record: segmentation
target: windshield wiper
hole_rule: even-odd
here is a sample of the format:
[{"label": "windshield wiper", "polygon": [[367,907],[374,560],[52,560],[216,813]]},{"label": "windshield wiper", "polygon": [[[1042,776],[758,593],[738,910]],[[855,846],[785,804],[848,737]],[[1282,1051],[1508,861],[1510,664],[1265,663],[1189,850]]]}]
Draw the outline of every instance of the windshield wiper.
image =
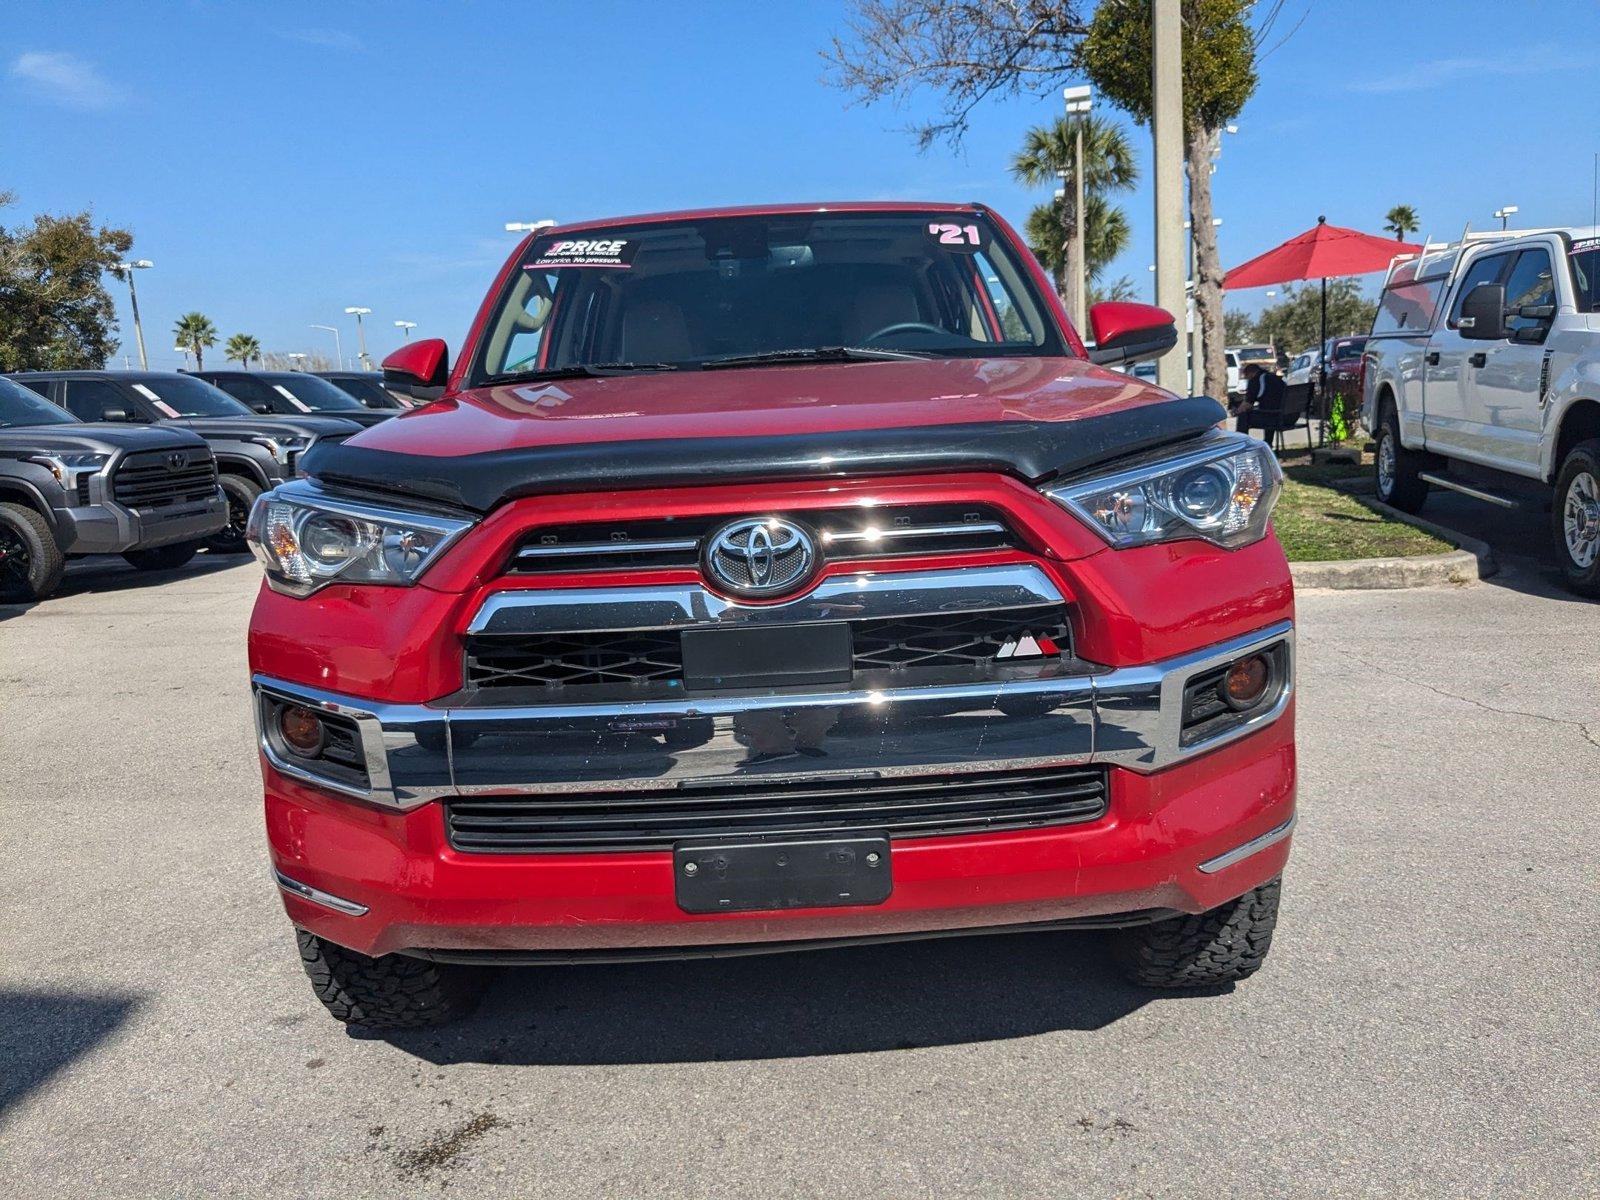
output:
[{"label": "windshield wiper", "polygon": [[576,363],[563,366],[511,372],[491,376],[487,382],[495,384],[580,377],[606,377],[641,372],[672,371],[682,369],[682,364],[663,362],[614,362],[610,363]]},{"label": "windshield wiper", "polygon": [[802,348],[757,353],[706,360],[699,364],[703,370],[798,363],[921,360],[930,356],[926,353],[864,347],[832,346],[834,347]]}]

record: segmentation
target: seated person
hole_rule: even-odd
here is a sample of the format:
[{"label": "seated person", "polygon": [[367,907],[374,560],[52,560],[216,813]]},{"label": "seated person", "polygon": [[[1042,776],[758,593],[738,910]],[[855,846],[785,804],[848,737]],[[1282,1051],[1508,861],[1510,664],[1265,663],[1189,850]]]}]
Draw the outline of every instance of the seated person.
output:
[{"label": "seated person", "polygon": [[1276,430],[1281,420],[1287,385],[1276,373],[1264,371],[1258,364],[1245,364],[1242,371],[1245,381],[1243,397],[1229,406],[1229,411],[1236,417],[1236,431],[1248,433],[1251,429]]}]

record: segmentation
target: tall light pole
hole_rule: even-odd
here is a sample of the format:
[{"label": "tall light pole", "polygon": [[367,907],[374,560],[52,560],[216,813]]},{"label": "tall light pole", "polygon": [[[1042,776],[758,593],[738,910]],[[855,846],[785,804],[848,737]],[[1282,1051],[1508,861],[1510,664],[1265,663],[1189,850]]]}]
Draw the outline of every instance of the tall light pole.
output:
[{"label": "tall light pole", "polygon": [[344,365],[338,328],[330,325],[312,324],[311,328],[328,331],[333,334],[336,346],[337,367],[342,370]]},{"label": "tall light pole", "polygon": [[[1153,181],[1157,304],[1175,316],[1184,311],[1183,146],[1182,18],[1180,0],[1152,0]],[[1168,353],[1157,360],[1158,385],[1172,392],[1182,392],[1185,382],[1185,355]]]},{"label": "tall light pole", "polygon": [[532,222],[507,222],[504,226],[505,232],[536,232],[542,229],[555,226],[556,222],[550,219],[542,219]]},{"label": "tall light pole", "polygon": [[1092,105],[1092,89],[1086,85],[1063,88],[1063,97],[1067,116],[1077,116],[1073,165],[1073,234],[1069,255],[1069,270],[1070,318],[1080,331],[1086,328],[1086,250],[1084,156],[1084,130]]},{"label": "tall light pole", "polygon": [[416,328],[417,322],[402,320],[395,320],[394,325],[402,330],[404,340],[409,340],[409,331]]},{"label": "tall light pole", "polygon": [[354,315],[357,319],[359,346],[359,361],[363,370],[371,370],[371,361],[365,346],[363,316],[371,314],[372,309],[363,307],[346,307],[344,311],[347,315]]},{"label": "tall light pole", "polygon": [[1508,226],[1508,221],[1510,216],[1519,212],[1519,207],[1515,205],[1509,205],[1496,210],[1493,216],[1501,220],[1502,224],[1502,231],[1506,230]]},{"label": "tall light pole", "polygon": [[305,368],[304,364],[308,356],[304,353],[291,352],[284,356],[289,359],[293,365],[293,369],[303,371]]},{"label": "tall light pole", "polygon": [[137,260],[117,263],[111,268],[114,273],[125,279],[129,286],[131,307],[141,365],[141,370],[149,370],[138,305],[133,272],[138,269],[148,269],[154,265],[150,260]]}]

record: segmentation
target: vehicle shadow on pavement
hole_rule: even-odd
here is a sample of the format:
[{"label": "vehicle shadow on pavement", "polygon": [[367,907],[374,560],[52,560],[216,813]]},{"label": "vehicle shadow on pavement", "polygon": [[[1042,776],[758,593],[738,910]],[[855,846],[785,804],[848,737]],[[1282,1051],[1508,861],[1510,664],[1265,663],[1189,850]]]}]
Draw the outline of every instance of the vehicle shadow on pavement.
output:
[{"label": "vehicle shadow on pavement", "polygon": [[381,1035],[393,1045],[434,1064],[597,1065],[681,1063],[848,1054],[1000,1040],[1062,1030],[1096,1030],[1132,1012],[1156,995],[1126,984],[1112,970],[1101,935],[1090,933],[1034,933],[942,939],[934,941],[738,958],[624,965],[509,968],[497,971],[480,1009],[471,1018],[438,1030]]},{"label": "vehicle shadow on pavement", "polygon": [[79,594],[108,593],[158,586],[185,577],[210,575],[251,561],[248,555],[213,555],[204,552],[185,565],[168,570],[138,570],[115,556],[94,556],[74,561],[69,566],[57,590],[44,600],[15,604],[0,604],[0,621],[19,617],[34,609],[46,608],[55,601]]},{"label": "vehicle shadow on pavement", "polygon": [[136,996],[0,989],[0,1115],[76,1060],[90,1052],[129,1019],[140,1003]]}]

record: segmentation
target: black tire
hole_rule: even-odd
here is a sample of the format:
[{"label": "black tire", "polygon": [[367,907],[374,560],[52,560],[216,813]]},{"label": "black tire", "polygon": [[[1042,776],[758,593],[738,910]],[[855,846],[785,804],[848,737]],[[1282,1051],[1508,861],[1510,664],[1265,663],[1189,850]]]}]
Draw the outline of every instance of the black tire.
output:
[{"label": "black tire", "polygon": [[1117,931],[1112,948],[1118,964],[1131,983],[1148,988],[1175,989],[1210,987],[1245,979],[1260,969],[1270,948],[1279,908],[1281,879],[1275,879],[1209,912]]},{"label": "black tire", "polygon": [[139,570],[148,571],[175,569],[188,563],[200,549],[202,543],[197,540],[150,549],[126,551],[121,555],[129,564]]},{"label": "black tire", "polygon": [[248,552],[245,529],[252,506],[263,490],[252,478],[236,474],[224,474],[219,477],[219,484],[228,502],[228,525],[204,540],[204,547],[213,554],[235,554]]},{"label": "black tire", "polygon": [[483,971],[475,968],[431,962],[396,954],[373,958],[351,951],[303,930],[296,929],[300,958],[316,995],[333,1017],[343,1023],[373,1029],[415,1029],[439,1025],[462,1017],[475,1008],[481,993]]},{"label": "black tire", "polygon": [[1422,508],[1428,494],[1428,485],[1420,476],[1422,456],[1405,448],[1401,440],[1397,412],[1392,401],[1384,401],[1377,434],[1377,445],[1374,460],[1374,475],[1378,500],[1403,512],[1415,514]]},{"label": "black tire", "polygon": [[1566,585],[1577,594],[1593,598],[1600,597],[1600,440],[1592,439],[1577,444],[1563,459],[1557,476],[1552,507],[1552,530]]},{"label": "black tire", "polygon": [[66,564],[48,524],[38,512],[20,503],[0,502],[0,602],[23,603],[44,599],[57,588]]}]

